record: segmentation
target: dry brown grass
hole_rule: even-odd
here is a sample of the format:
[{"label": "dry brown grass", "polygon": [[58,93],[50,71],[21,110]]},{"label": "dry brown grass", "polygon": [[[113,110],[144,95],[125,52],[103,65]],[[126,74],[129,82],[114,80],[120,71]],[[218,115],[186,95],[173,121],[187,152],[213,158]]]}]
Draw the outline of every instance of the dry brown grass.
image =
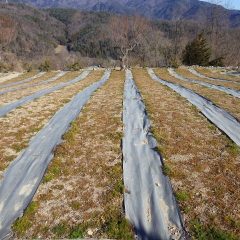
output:
[{"label": "dry brown grass", "polygon": [[234,97],[223,92],[205,87],[196,84],[190,83],[188,83],[184,81],[179,80],[171,76],[168,72],[166,68],[162,68],[160,69],[156,69],[155,71],[158,76],[164,80],[166,80],[174,83],[179,84],[187,88],[192,89],[192,90],[206,98],[207,98],[220,107],[224,109],[233,115],[240,121],[240,102],[239,98]]},{"label": "dry brown grass", "polygon": [[[84,233],[91,227],[93,234],[89,237],[108,237],[112,238],[116,237],[112,231],[114,223],[114,229],[121,221],[124,226],[122,210],[122,193],[123,189],[122,176],[121,150],[122,126],[121,119],[124,75],[123,72],[117,72],[113,71],[110,80],[100,89],[95,93],[78,118],[72,125],[69,131],[65,134],[63,143],[56,149],[54,158],[47,171],[46,175],[35,196],[33,201],[39,206],[36,210],[32,219],[31,226],[25,233],[16,232],[17,236],[29,238],[67,238],[71,236],[74,229],[81,229]],[[128,232],[122,231],[125,235]]]},{"label": "dry brown grass", "polygon": [[206,68],[200,67],[196,67],[196,70],[200,73],[209,77],[218,78],[228,80],[239,81],[240,83],[240,77],[236,76],[230,76],[223,74],[222,74],[219,72],[221,71],[216,69],[212,70]]},{"label": "dry brown grass", "polygon": [[17,77],[15,77],[13,78],[0,83],[0,86],[11,83],[15,82],[19,82],[20,81],[31,77],[37,74],[37,72],[35,71],[31,71],[33,72],[27,72],[22,74]]},{"label": "dry brown grass", "polygon": [[[80,74],[80,72],[70,72],[65,75],[61,77],[55,81],[51,82],[47,84],[36,86],[31,86],[27,88],[14,91],[15,92],[10,92],[0,96],[0,106],[1,104],[3,105],[13,101],[15,101],[21,98],[32,94],[35,92],[48,88],[52,87],[62,82],[65,82],[70,80],[74,78]],[[58,73],[54,72],[47,72],[42,76],[33,81],[40,82],[41,82],[55,76]],[[27,83],[23,86],[26,86],[30,83]]]},{"label": "dry brown grass", "polygon": [[[19,153],[23,149],[27,146],[31,137],[35,135],[49,120],[53,116],[57,110],[65,104],[77,93],[89,85],[101,78],[103,71],[94,71],[84,80],[72,85],[42,97],[10,112],[6,117],[0,118],[0,177],[2,172],[8,165]],[[77,73],[72,73],[64,78],[65,80],[73,78]]]},{"label": "dry brown grass", "polygon": [[236,90],[240,90],[240,85],[229,81],[230,82],[224,82],[215,80],[215,81],[208,80],[204,78],[201,78],[193,74],[186,69],[186,68],[181,67],[177,69],[176,68],[176,72],[185,77],[191,79],[197,80],[208,83],[215,85],[218,85],[223,86],[229,88],[235,89]]},{"label": "dry brown grass", "polygon": [[150,78],[145,70],[134,70],[133,73],[137,84],[143,96],[152,124],[152,130],[159,143],[159,149],[164,156],[165,168],[165,172],[170,176],[173,187],[181,207],[187,229],[189,230],[193,220],[198,220],[205,226],[224,230],[228,232],[233,233],[240,237],[239,221],[240,219],[240,174],[239,170],[240,164],[240,156],[237,147],[224,135],[204,118],[191,104],[174,92],[161,84],[150,79]]}]

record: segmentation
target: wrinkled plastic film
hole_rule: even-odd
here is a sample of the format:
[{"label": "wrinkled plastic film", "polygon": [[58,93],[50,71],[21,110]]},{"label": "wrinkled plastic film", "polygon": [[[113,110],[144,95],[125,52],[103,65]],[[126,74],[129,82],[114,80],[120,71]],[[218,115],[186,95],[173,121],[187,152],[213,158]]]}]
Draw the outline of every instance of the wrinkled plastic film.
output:
[{"label": "wrinkled plastic film", "polygon": [[12,87],[13,86],[29,82],[35,79],[41,77],[44,73],[45,75],[45,72],[41,72],[37,74],[32,77],[19,81],[3,85],[0,86],[0,88]]},{"label": "wrinkled plastic film", "polygon": [[22,216],[23,212],[31,201],[38,187],[49,164],[53,157],[53,151],[60,142],[63,135],[68,129],[72,121],[76,119],[82,109],[93,93],[95,91],[105,83],[109,78],[111,71],[106,70],[101,80],[91,85],[78,94],[68,103],[53,116],[50,120],[31,140],[28,147],[20,153],[20,155],[12,162],[4,173],[3,177],[0,182],[0,239],[8,237],[12,234],[10,230],[12,224],[17,218]]},{"label": "wrinkled plastic film", "polygon": [[148,72],[152,79],[161,83],[167,86],[172,89],[183,97],[185,98],[195,106],[215,125],[220,129],[231,139],[238,145],[240,146],[240,125],[239,121],[226,111],[215,105],[209,100],[197,94],[191,90],[184,87],[180,85],[171,83],[167,81],[163,80],[156,76],[153,70],[148,68]]},{"label": "wrinkled plastic film", "polygon": [[187,78],[184,77],[175,72],[174,69],[170,68],[168,70],[170,74],[171,75],[176,78],[184,81],[198,84],[212,89],[224,92],[238,98],[240,98],[240,91],[225,87],[219,85],[215,85],[208,83],[197,80],[195,80]]},{"label": "wrinkled plastic film", "polygon": [[16,108],[34,100],[43,96],[51,93],[78,82],[82,80],[88,76],[90,72],[91,71],[87,70],[83,72],[79,75],[79,76],[72,80],[67,82],[61,83],[57,85],[50,88],[44,89],[36,92],[31,95],[24,97],[14,102],[7,104],[0,108],[0,117],[4,116],[5,115]]},{"label": "wrinkled plastic film", "polygon": [[240,86],[240,82],[235,81],[231,80],[228,80],[216,78],[208,77],[198,72],[194,69],[192,68],[188,68],[188,72],[189,71],[196,76],[201,77],[199,78],[203,78],[213,81],[214,81],[229,82],[227,83],[231,82],[237,84],[239,84]]},{"label": "wrinkled plastic film", "polygon": [[131,222],[135,229],[138,239],[184,239],[183,234],[184,234],[181,217],[173,194],[171,185],[168,177],[163,174],[162,169],[162,163],[161,156],[155,150],[157,144],[155,139],[150,132],[150,122],[147,115],[145,107],[140,94],[134,82],[131,71],[126,70],[126,77],[124,95],[124,101],[123,120],[124,126],[123,149],[123,170],[125,191],[124,196],[125,210],[127,219]]},{"label": "wrinkled plastic film", "polygon": [[13,88],[8,89],[3,91],[0,91],[0,95],[7,94],[5,93],[13,92],[19,90],[26,89],[30,87],[44,85],[57,80],[61,77],[65,75],[67,73],[65,72],[61,72],[59,73],[55,76],[44,81],[38,82],[40,83],[28,84],[27,86],[25,85],[26,86],[21,86]]}]

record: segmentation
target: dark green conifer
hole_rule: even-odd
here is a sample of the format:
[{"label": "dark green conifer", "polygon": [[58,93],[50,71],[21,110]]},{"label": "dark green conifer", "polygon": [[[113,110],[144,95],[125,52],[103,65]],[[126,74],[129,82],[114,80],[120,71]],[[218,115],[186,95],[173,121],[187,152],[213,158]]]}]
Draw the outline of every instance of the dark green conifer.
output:
[{"label": "dark green conifer", "polygon": [[183,53],[183,63],[186,65],[195,65],[206,66],[209,64],[210,54],[211,56],[211,51],[207,43],[207,41],[204,37],[202,33],[198,35],[192,42],[188,43]]}]

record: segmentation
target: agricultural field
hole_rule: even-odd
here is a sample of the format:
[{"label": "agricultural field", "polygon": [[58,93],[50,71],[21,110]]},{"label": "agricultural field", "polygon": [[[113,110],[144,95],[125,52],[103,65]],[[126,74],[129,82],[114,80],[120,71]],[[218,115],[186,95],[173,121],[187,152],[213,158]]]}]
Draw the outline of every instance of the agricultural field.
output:
[{"label": "agricultural field", "polygon": [[0,75],[0,239],[59,239],[63,238],[120,239],[187,239],[236,240],[240,238],[240,75],[227,70],[198,67],[180,67],[176,69],[168,68],[135,68],[119,71],[114,69],[90,68],[77,71],[61,71],[14,73],[5,73]]}]

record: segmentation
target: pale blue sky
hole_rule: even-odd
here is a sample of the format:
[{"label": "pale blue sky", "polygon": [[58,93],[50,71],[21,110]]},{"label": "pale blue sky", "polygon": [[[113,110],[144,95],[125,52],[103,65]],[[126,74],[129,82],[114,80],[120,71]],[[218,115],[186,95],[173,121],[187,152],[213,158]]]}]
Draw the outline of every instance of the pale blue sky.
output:
[{"label": "pale blue sky", "polygon": [[[219,0],[218,2],[222,2],[224,5],[224,3],[228,3],[229,1],[230,5],[230,8],[239,9],[240,11],[240,0]],[[203,0],[201,1],[212,2],[211,0],[210,0]],[[217,0],[215,1],[217,2]]]}]

